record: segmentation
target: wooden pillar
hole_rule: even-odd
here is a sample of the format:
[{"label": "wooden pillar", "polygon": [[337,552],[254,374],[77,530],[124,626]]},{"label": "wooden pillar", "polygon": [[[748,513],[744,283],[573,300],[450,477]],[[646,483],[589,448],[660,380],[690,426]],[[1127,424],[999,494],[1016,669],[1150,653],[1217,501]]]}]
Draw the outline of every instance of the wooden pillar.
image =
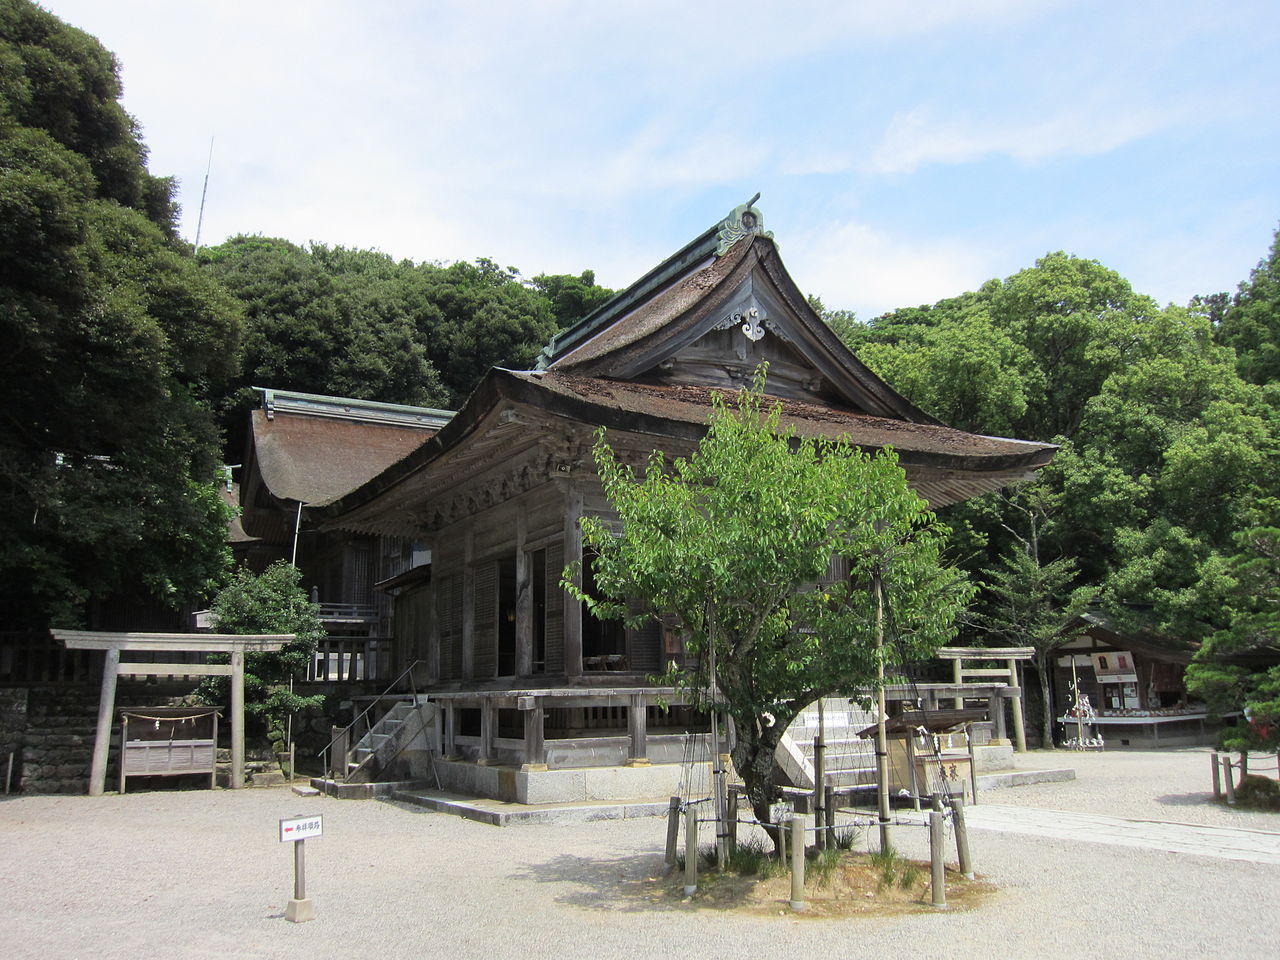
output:
[{"label": "wooden pillar", "polygon": [[628,728],[630,739],[630,752],[628,762],[628,766],[646,766],[650,764],[647,755],[647,725],[646,702],[644,694],[632,694],[630,698],[628,710]]},{"label": "wooden pillar", "polygon": [[457,734],[457,706],[453,700],[448,700],[444,706],[445,739],[444,744],[444,754],[447,758],[454,759],[458,756],[456,740]]},{"label": "wooden pillar", "polygon": [[[88,793],[92,796],[101,796],[105,791],[105,784],[120,658],[120,651],[118,647],[112,647],[106,651],[104,663],[96,732],[92,757]],[[121,763],[125,760],[122,754]]]},{"label": "wooden pillar", "polygon": [[475,571],[473,567],[474,537],[470,520],[466,523],[463,539],[464,554],[463,561],[462,634],[462,652],[461,675],[464,680],[474,679],[475,639]]},{"label": "wooden pillar", "polygon": [[1007,731],[1003,698],[999,694],[999,688],[992,688],[988,700],[988,716],[994,723],[996,737],[1003,741],[1007,741]]},{"label": "wooden pillar", "polygon": [[481,765],[491,764],[494,759],[494,745],[496,721],[496,710],[493,699],[485,696],[481,701],[481,725],[480,750],[477,763]]},{"label": "wooden pillar", "polygon": [[[953,682],[958,685],[963,684],[963,663],[962,659],[958,658],[953,661]],[[964,696],[957,696],[954,700],[954,708],[958,710],[964,708]]]},{"label": "wooden pillar", "polygon": [[[1027,749],[1026,744],[1025,729],[1021,693],[1010,698],[1014,736],[1014,745],[1017,752],[1024,753]],[[1020,691],[1022,686],[1018,668],[1018,662],[1010,658],[1007,662],[1010,679],[1010,684]]]},{"label": "wooden pillar", "polygon": [[432,560],[432,576],[426,587],[427,597],[427,605],[425,631],[425,645],[420,650],[420,655],[425,663],[426,681],[430,685],[439,681],[441,674],[440,670],[441,658],[439,621],[437,606],[437,584],[435,576],[435,543],[431,540],[430,545]]},{"label": "wooden pillar", "polygon": [[[581,587],[581,564],[583,560],[582,536],[579,522],[583,514],[583,496],[581,490],[571,478],[567,492],[564,531],[564,558],[566,565],[575,565],[579,572],[575,582]],[[564,651],[566,676],[570,678],[580,678],[583,672],[582,653],[582,604],[566,595],[563,617]]]},{"label": "wooden pillar", "polygon": [[231,653],[231,736],[231,789],[240,789],[244,787],[244,762],[245,744],[244,721],[244,677],[245,655],[243,648],[238,645]]},{"label": "wooden pillar", "polygon": [[527,536],[527,516],[524,508],[517,504],[515,569],[516,579],[516,651],[515,674],[520,677],[530,676],[533,672],[533,596],[531,586],[531,566],[525,547]]},{"label": "wooden pillar", "polygon": [[529,770],[547,770],[545,744],[545,710],[535,698],[527,698],[537,705],[523,708],[524,730],[524,763],[522,769]]}]

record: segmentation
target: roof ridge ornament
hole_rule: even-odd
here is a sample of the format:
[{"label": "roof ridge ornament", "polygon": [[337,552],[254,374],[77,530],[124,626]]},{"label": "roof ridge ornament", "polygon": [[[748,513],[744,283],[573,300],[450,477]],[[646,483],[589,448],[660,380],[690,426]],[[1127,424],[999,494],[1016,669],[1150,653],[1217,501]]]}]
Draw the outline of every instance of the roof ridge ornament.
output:
[{"label": "roof ridge ornament", "polygon": [[758,235],[773,240],[773,233],[765,230],[763,215],[754,205],[761,195],[758,191],[748,202],[734,208],[724,220],[718,225],[716,257],[721,257],[735,244],[746,236]]}]

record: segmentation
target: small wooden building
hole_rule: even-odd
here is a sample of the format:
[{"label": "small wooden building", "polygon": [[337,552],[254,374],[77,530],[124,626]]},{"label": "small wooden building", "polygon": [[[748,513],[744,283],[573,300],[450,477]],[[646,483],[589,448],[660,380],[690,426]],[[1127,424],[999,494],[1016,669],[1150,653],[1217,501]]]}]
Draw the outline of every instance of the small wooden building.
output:
[{"label": "small wooden building", "polygon": [[[621,459],[641,467],[655,448],[671,456],[687,454],[704,433],[714,393],[748,385],[759,362],[770,362],[766,392],[781,403],[783,425],[807,436],[842,437],[870,451],[893,446],[913,488],[937,508],[1032,477],[1055,452],[1051,445],[975,435],[947,427],[911,404],[857,360],[810,306],[787,272],[758,208],[745,204],[546,346],[534,370],[492,369],[457,414],[431,438],[358,488],[312,514],[331,531],[421,542],[430,554],[430,567],[386,584],[396,595],[398,655],[403,663],[423,662],[417,685],[443,706],[445,754],[475,765],[517,765],[524,771],[676,759],[679,752],[664,737],[687,725],[689,716],[658,713],[647,677],[682,655],[680,638],[655,622],[634,630],[586,616],[558,585],[565,564],[579,560],[590,589],[591,557],[584,557],[578,520],[585,515],[611,516],[590,453],[600,427]],[[476,789],[475,775],[459,773],[459,784]]]},{"label": "small wooden building", "polygon": [[1073,705],[1073,677],[1097,714],[1092,722],[1108,746],[1133,747],[1186,746],[1212,743],[1221,720],[1210,715],[1205,705],[1189,698],[1184,681],[1185,670],[1197,648],[1194,643],[1147,633],[1121,631],[1102,613],[1087,613],[1083,618],[1088,625],[1084,634],[1063,646],[1055,655],[1053,676],[1056,723],[1067,739],[1076,736],[1076,721],[1067,716]]}]

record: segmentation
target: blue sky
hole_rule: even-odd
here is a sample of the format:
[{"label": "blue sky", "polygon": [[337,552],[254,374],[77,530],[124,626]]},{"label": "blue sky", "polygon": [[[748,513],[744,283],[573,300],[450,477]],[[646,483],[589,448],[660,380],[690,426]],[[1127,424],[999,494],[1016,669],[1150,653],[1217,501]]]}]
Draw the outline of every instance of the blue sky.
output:
[{"label": "blue sky", "polygon": [[47,0],[52,12],[97,37],[122,60],[126,106],[142,125],[154,172],[180,179],[184,236],[194,239],[210,136],[215,137],[202,244],[243,232],[382,250],[400,259],[449,260],[488,256],[528,274],[593,270],[606,285],[624,286],[756,192],[789,268],[802,288],[863,317],[960,293],[1057,249],[1100,260],[1162,303],[1235,287],[1266,252],[1280,217],[1280,4],[1264,2],[953,0],[827,3],[528,0],[513,2],[402,0]]}]

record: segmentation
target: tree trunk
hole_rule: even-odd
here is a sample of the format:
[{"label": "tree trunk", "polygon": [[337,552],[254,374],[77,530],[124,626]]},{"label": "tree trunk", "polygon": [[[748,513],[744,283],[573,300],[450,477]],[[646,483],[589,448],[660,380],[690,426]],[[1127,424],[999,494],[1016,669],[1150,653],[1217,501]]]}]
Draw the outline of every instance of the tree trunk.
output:
[{"label": "tree trunk", "polygon": [[[736,740],[732,750],[732,758],[738,773],[742,778],[746,794],[758,821],[762,824],[768,823],[770,805],[778,800],[780,794],[774,779],[776,749],[793,716],[776,718],[774,724],[768,727],[759,727],[759,717],[733,715]],[[775,830],[765,827],[766,832],[777,848],[778,840]]]},{"label": "tree trunk", "polygon": [[1049,672],[1053,661],[1052,653],[1047,654],[1036,654],[1043,713],[1042,720],[1042,747],[1046,749],[1054,749],[1053,729],[1054,711],[1050,693]]}]

